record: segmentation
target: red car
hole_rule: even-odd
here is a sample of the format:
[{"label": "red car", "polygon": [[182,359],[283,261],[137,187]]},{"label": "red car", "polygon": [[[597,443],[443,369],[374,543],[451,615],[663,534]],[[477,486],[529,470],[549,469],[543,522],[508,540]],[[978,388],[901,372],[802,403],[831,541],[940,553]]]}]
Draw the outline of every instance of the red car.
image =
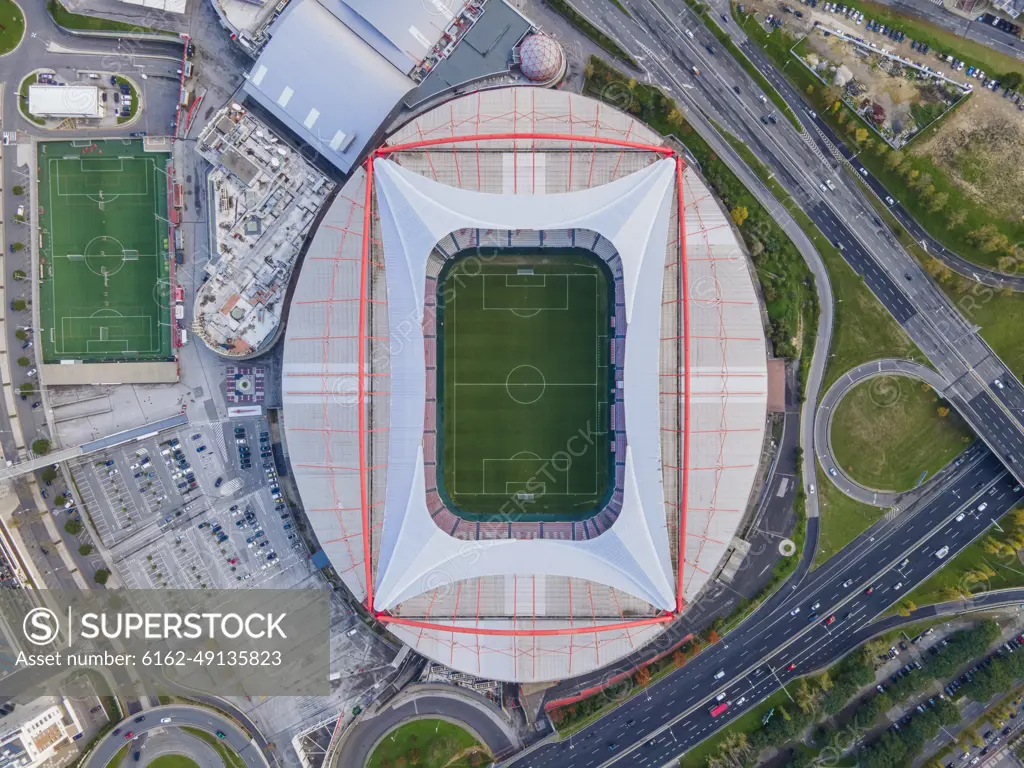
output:
[{"label": "red car", "polygon": [[825,622],[825,626],[828,626],[834,623],[836,619],[835,615],[832,615],[827,618]]},{"label": "red car", "polygon": [[130,740],[133,738],[134,734],[131,730],[125,734],[124,739],[126,740]]},{"label": "red car", "polygon": [[786,668],[786,672],[793,671],[796,667],[795,663],[790,663]]},{"label": "red car", "polygon": [[866,595],[870,595],[873,593],[874,587],[870,586],[865,590],[864,594]]}]

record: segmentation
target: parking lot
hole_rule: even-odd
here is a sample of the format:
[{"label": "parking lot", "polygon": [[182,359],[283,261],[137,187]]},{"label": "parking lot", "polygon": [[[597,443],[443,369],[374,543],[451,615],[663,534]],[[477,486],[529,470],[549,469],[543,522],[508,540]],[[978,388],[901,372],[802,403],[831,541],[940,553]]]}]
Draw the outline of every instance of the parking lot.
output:
[{"label": "parking lot", "polygon": [[263,419],[250,418],[215,424],[189,425],[119,447],[74,464],[71,471],[103,542],[112,552],[120,575],[130,589],[182,589],[263,586],[282,588],[298,585],[315,571],[296,529],[294,517],[279,489],[269,427]]}]

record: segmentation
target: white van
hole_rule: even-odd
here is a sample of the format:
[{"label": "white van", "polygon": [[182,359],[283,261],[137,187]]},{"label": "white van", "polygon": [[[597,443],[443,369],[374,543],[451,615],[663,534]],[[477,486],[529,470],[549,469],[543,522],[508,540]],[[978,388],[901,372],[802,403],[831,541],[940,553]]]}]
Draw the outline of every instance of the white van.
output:
[{"label": "white van", "polygon": [[949,546],[944,546],[936,551],[935,556],[939,559],[943,559],[949,552]]}]

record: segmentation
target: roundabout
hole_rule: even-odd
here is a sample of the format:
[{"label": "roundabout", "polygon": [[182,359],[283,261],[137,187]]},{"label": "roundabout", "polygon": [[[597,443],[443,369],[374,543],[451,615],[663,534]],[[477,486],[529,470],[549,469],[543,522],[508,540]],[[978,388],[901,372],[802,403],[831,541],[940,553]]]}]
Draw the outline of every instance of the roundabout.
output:
[{"label": "roundabout", "polygon": [[[824,395],[819,405],[814,425],[814,444],[816,457],[834,485],[845,494],[859,502],[882,508],[895,506],[901,497],[920,483],[925,472],[933,476],[960,451],[951,449],[946,457],[941,449],[954,445],[929,434],[943,418],[960,419],[941,403],[947,383],[936,371],[922,364],[903,359],[883,359],[862,364],[841,376]],[[920,453],[909,457],[904,455],[909,449],[894,442],[893,452],[901,453],[901,461],[906,464],[901,473],[885,475],[877,469],[886,467],[887,430],[893,425],[908,420],[924,425],[915,436]],[[872,487],[869,481],[852,475],[851,468],[855,465],[866,477],[896,479],[891,490]],[[844,434],[839,451],[833,444],[833,431],[839,429]],[[957,426],[941,424],[942,430],[954,435]],[[946,412],[937,416],[929,410],[936,404]],[[934,390],[934,395],[919,388],[918,381]],[[967,443],[959,444],[955,448],[966,448]],[[842,403],[847,396],[852,396],[850,402]],[[922,473],[917,462],[926,467]]]}]

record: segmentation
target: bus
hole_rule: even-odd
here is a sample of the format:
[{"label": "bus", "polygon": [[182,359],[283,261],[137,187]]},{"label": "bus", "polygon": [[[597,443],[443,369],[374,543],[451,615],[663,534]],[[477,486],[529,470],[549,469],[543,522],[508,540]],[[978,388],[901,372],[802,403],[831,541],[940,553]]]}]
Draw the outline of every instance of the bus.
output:
[{"label": "bus", "polygon": [[709,709],[711,717],[716,717],[726,712],[729,708],[729,702],[723,702]]}]

